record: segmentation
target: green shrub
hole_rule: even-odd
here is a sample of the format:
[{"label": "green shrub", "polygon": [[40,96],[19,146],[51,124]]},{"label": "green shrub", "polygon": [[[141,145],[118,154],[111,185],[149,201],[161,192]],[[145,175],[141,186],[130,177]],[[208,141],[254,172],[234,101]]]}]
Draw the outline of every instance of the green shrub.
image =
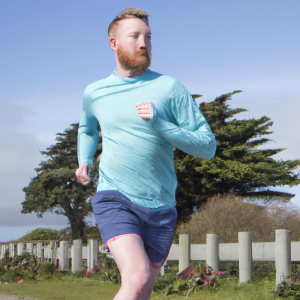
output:
[{"label": "green shrub", "polygon": [[[300,287],[299,272],[295,271],[297,272],[291,272],[281,284],[279,284],[276,291],[277,295],[283,298],[290,299],[296,299],[300,300]],[[298,268],[296,267],[295,266],[292,269]]]},{"label": "green shrub", "polygon": [[275,278],[276,273],[275,262],[256,262],[252,263],[252,276],[254,281],[258,281],[264,279],[264,278],[268,278],[270,279]]},{"label": "green shrub", "polygon": [[12,270],[8,270],[8,271],[4,273],[4,274],[0,276],[0,281],[8,282],[10,281],[14,281],[14,278],[17,277],[17,273],[16,272]]},{"label": "green shrub", "polygon": [[178,266],[178,262],[173,262],[169,261],[167,266],[164,267],[165,271],[165,275],[163,276],[158,276],[154,286],[152,290],[156,292],[165,290],[168,287],[173,286],[174,282],[178,280],[178,276],[176,275],[178,272],[179,268]]},{"label": "green shrub", "polygon": [[7,272],[7,270],[1,263],[0,265],[0,275],[2,275]]},{"label": "green shrub", "polygon": [[25,260],[27,264],[32,264],[32,263],[36,264],[37,263],[37,259],[32,255],[28,253],[23,253],[14,258],[13,264],[14,268],[16,265],[17,267],[20,262],[22,264]]},{"label": "green shrub", "polygon": [[79,270],[81,271],[77,271],[74,273],[74,277],[77,278],[83,278],[85,274],[85,270]]},{"label": "green shrub", "polygon": [[48,276],[53,274],[54,268],[53,264],[49,262],[45,262],[43,263],[39,266],[38,273],[42,276]]}]

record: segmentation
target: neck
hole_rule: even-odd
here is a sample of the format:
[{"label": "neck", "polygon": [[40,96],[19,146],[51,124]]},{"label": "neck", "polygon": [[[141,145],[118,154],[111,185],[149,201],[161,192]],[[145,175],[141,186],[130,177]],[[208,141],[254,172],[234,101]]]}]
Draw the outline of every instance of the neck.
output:
[{"label": "neck", "polygon": [[146,72],[147,69],[141,70],[127,70],[123,68],[118,60],[118,58],[116,64],[117,71],[117,75],[124,77],[136,77],[142,75]]}]

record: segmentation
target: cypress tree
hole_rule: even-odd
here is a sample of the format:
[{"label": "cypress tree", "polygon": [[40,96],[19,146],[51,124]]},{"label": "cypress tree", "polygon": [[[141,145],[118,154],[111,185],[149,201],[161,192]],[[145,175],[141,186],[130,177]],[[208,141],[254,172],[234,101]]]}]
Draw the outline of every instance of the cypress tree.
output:
[{"label": "cypress tree", "polygon": [[[265,191],[261,192],[256,190],[271,187],[286,185],[292,186],[300,184],[299,176],[292,172],[300,165],[300,160],[277,161],[271,157],[285,149],[260,149],[258,148],[272,140],[265,137],[273,133],[269,129],[273,124],[269,117],[264,116],[258,119],[241,120],[231,119],[237,114],[248,110],[240,108],[232,109],[228,103],[232,96],[242,91],[234,91],[234,92],[221,95],[212,102],[208,103],[201,103],[199,107],[209,124],[216,138],[217,144],[217,148],[215,156],[212,160],[208,161],[195,157],[190,156],[177,149],[174,154],[175,167],[178,180],[178,187],[176,192],[178,216],[178,220],[184,222],[188,221],[193,209],[203,203],[209,198],[215,195],[233,192],[239,195],[247,197],[263,197],[274,194],[278,197],[290,198],[294,195],[284,193]],[[199,95],[193,95],[194,99],[202,96]]]},{"label": "cypress tree", "polygon": [[[71,127],[67,129],[62,133],[57,133],[56,144],[52,145],[45,151],[40,151],[42,155],[48,156],[48,160],[43,161],[39,164],[39,168],[35,169],[37,176],[31,179],[29,186],[24,188],[26,199],[22,204],[22,213],[30,213],[35,212],[40,219],[46,211],[50,211],[59,215],[63,215],[67,217],[71,226],[73,240],[74,239],[84,238],[85,218],[92,211],[91,198],[95,192],[98,175],[98,161],[96,158],[91,168],[91,175],[92,183],[86,186],[79,184],[75,175],[75,172],[78,167],[77,154],[77,136],[79,124],[71,124]],[[101,139],[95,157],[98,157],[101,152],[102,145]]]}]

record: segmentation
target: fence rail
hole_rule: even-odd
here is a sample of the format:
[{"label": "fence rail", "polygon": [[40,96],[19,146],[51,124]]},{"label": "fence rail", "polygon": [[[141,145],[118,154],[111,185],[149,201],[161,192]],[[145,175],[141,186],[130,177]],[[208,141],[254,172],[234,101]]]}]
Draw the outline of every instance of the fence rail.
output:
[{"label": "fence rail", "polygon": [[[179,238],[179,244],[173,244],[169,254],[167,260],[179,260],[179,273],[190,265],[191,261],[196,260],[206,261],[207,265],[211,266],[214,270],[219,271],[219,262],[239,262],[239,277],[240,282],[251,281],[251,265],[253,261],[275,261],[276,271],[276,284],[275,288],[282,282],[291,270],[291,263],[300,263],[300,242],[290,242],[290,230],[275,230],[275,242],[251,243],[251,232],[238,232],[238,243],[233,243],[219,244],[217,234],[207,234],[206,244],[190,244],[190,238],[188,234],[182,234]],[[21,254],[25,251],[30,253],[42,261],[47,260],[57,264],[60,270],[66,270],[72,260],[72,271],[75,272],[82,269],[84,259],[87,263],[87,270],[90,271],[95,265],[98,259],[98,255],[99,251],[103,253],[105,249],[98,244],[98,240],[90,240],[87,246],[82,246],[82,240],[73,240],[73,246],[69,248],[67,241],[59,241],[59,248],[56,241],[52,241],[47,245],[39,241],[34,242],[12,243],[8,243],[0,245],[0,260],[4,257],[5,252],[9,249],[10,257],[14,257]]]}]

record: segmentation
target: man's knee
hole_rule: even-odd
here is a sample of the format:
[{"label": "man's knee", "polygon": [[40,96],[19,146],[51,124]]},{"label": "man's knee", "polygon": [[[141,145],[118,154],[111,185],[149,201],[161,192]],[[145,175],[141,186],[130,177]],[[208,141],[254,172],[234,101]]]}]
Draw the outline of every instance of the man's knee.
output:
[{"label": "man's knee", "polygon": [[145,286],[150,278],[150,269],[149,265],[147,266],[141,266],[137,268],[124,270],[123,274],[122,275],[122,284],[129,285],[131,286],[138,291],[141,291]]}]

